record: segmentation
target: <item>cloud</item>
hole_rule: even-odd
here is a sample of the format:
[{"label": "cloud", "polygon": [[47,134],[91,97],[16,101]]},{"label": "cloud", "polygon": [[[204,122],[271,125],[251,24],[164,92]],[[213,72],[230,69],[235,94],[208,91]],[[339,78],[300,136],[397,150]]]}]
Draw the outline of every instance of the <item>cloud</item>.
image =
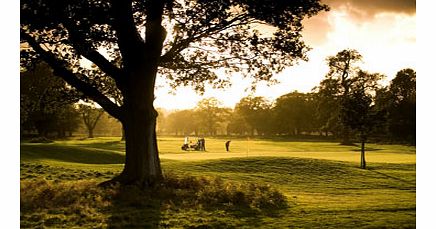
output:
[{"label": "cloud", "polygon": [[304,20],[303,23],[304,28],[302,33],[304,41],[310,46],[316,46],[324,43],[327,37],[328,32],[332,30],[333,28],[331,24],[329,22],[327,18],[330,12],[323,12],[313,17]]},{"label": "cloud", "polygon": [[361,14],[356,16],[367,16],[371,17],[377,14],[382,13],[403,13],[411,15],[416,14],[416,0],[322,0],[322,2],[330,6],[332,10],[341,10],[345,9],[354,13],[355,14]]},{"label": "cloud", "polygon": [[331,10],[328,12],[322,12],[315,16],[304,20],[303,22],[304,28],[303,33],[303,37],[307,45],[314,47],[315,46],[322,45],[327,39],[328,33],[334,29],[334,25],[331,24],[331,20],[329,20],[329,15],[333,14],[336,12],[344,12],[349,16],[349,20],[357,24],[368,22],[374,19],[376,15],[385,13],[398,14],[405,14],[411,16],[416,14],[416,0],[322,0],[322,2],[330,6]]}]

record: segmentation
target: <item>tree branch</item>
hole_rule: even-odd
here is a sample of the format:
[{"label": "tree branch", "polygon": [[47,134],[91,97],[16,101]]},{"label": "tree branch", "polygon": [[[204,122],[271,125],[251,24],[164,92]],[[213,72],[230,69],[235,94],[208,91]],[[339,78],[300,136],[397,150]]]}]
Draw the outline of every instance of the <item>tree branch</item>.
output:
[{"label": "tree branch", "polygon": [[123,57],[123,62],[127,65],[135,61],[136,54],[131,52],[136,52],[140,51],[142,46],[143,46],[144,42],[136,28],[134,21],[132,9],[132,0],[112,0],[112,12],[115,19],[113,23],[114,28],[117,34],[118,41],[118,45],[120,49],[121,54]]},{"label": "tree branch", "polygon": [[122,84],[122,74],[121,69],[120,69],[108,61],[104,56],[94,49],[86,51],[83,53],[81,53],[81,55],[95,64],[104,72],[111,77],[118,83],[116,84]]},{"label": "tree branch", "polygon": [[[121,70],[111,63],[102,55],[94,48],[93,48],[91,43],[87,41],[84,37],[84,35],[79,32],[80,30],[73,21],[67,21],[63,23],[64,28],[68,31],[70,43],[66,42],[67,38],[63,43],[66,45],[72,45],[79,52],[77,53],[81,55],[92,62],[96,65],[105,73],[116,81],[117,85],[124,86],[121,80],[122,73]],[[50,41],[50,39],[45,39],[48,41],[40,41],[40,43],[47,44],[45,43],[58,44]]]},{"label": "tree branch", "polygon": [[91,46],[93,45],[86,40],[83,35],[78,32],[79,30],[75,24],[71,22],[65,22],[64,25],[65,29],[69,32],[69,39],[72,45],[78,53],[99,67],[102,71],[115,80],[116,83],[119,87],[121,89],[125,87],[125,83],[123,81],[122,75],[122,71],[108,60],[100,53],[96,49]]},{"label": "tree branch", "polygon": [[79,90],[96,102],[108,112],[112,116],[119,120],[123,120],[122,109],[114,103],[97,89],[96,88],[81,80],[72,72],[65,67],[67,64],[63,61],[58,59],[51,53],[43,49],[37,41],[30,35],[23,31],[21,31],[21,37],[26,40],[33,49],[40,55],[43,60],[49,64],[54,71],[55,74],[65,80],[66,82]]},{"label": "tree branch", "polygon": [[[242,21],[248,19],[248,15],[244,14],[243,14],[236,16],[230,20],[223,24],[218,25],[211,27],[199,32],[198,33],[197,35],[193,35],[190,37],[181,40],[177,43],[172,46],[165,54],[161,56],[160,61],[161,59],[160,64],[167,62],[172,61],[173,58],[184,49],[189,47],[189,44],[207,36],[218,31],[223,31],[234,26],[238,25],[243,24]],[[241,21],[241,23],[234,23],[238,21]]]}]

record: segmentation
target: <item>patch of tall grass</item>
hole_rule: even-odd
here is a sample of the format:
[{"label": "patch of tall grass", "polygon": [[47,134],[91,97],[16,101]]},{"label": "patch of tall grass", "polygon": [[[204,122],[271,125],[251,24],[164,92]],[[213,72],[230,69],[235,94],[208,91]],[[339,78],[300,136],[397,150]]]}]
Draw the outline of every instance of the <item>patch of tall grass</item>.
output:
[{"label": "patch of tall grass", "polygon": [[[140,209],[150,212],[177,212],[182,209],[212,210],[220,209],[226,212],[243,212],[243,214],[263,214],[268,215],[288,207],[287,199],[282,193],[268,185],[249,184],[225,181],[219,178],[211,177],[197,177],[168,174],[162,183],[153,187],[144,190],[134,186],[122,186],[116,185],[105,188],[98,187],[97,182],[93,180],[56,182],[43,179],[22,180],[20,193],[21,211],[21,222],[23,227],[48,226],[64,227],[69,226],[78,226],[93,227],[99,224],[114,224],[114,219],[129,212],[134,212]],[[141,219],[130,219],[136,222],[141,222]],[[125,221],[122,225],[128,225]],[[134,217],[143,217],[139,215]]]},{"label": "patch of tall grass", "polygon": [[20,197],[21,211],[26,212],[37,211],[43,209],[55,209],[67,208],[72,211],[80,210],[88,207],[92,208],[97,207],[107,206],[110,204],[111,196],[115,194],[115,190],[104,190],[97,187],[97,183],[93,181],[56,182],[50,181],[43,179],[37,179],[33,180],[25,180],[21,181],[20,190]]},{"label": "patch of tall grass", "polygon": [[251,183],[247,184],[236,182],[225,181],[220,178],[212,177],[174,176],[176,175],[166,175],[163,185],[159,188],[160,193],[164,193],[165,197],[178,197],[186,202],[188,200],[191,202],[187,205],[201,206],[206,205],[209,207],[222,206],[231,206],[255,209],[261,210],[268,209],[279,209],[287,207],[287,201],[284,195],[269,185],[263,185]]}]

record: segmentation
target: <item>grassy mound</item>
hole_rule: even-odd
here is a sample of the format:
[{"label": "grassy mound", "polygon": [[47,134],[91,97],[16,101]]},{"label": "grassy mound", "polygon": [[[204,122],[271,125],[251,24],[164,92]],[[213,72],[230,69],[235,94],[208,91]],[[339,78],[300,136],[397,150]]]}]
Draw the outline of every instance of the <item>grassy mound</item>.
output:
[{"label": "grassy mound", "polygon": [[42,179],[21,181],[21,227],[45,226],[52,227],[93,227],[98,226],[121,227],[132,227],[181,226],[179,221],[163,220],[181,212],[188,213],[189,217],[181,217],[183,225],[197,226],[206,225],[213,225],[213,222],[198,222],[201,216],[194,217],[199,212],[218,212],[227,216],[236,217],[251,217],[255,215],[272,215],[279,210],[288,208],[286,197],[278,191],[269,186],[252,184],[244,184],[233,182],[226,182],[218,178],[167,175],[165,181],[160,185],[148,190],[141,190],[134,186],[115,186],[108,188],[98,188],[96,181],[77,181],[55,182]]}]

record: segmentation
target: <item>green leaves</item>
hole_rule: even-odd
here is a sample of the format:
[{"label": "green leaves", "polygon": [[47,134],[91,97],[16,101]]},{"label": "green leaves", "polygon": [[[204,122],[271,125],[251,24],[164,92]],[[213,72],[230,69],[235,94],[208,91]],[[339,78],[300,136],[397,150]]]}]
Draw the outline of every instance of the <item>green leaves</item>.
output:
[{"label": "green leaves", "polygon": [[[25,33],[46,51],[64,63],[64,68],[76,74],[81,81],[85,82],[105,96],[122,102],[123,84],[131,74],[127,63],[140,62],[135,64],[148,66],[155,62],[159,64],[159,74],[165,76],[169,81],[170,86],[191,85],[197,92],[203,92],[207,83],[219,88],[229,86],[231,74],[238,73],[246,77],[252,77],[255,83],[262,81],[272,82],[272,75],[277,73],[301,60],[307,60],[306,53],[309,49],[301,39],[302,20],[329,8],[318,0],[295,0],[291,1],[277,0],[215,0],[209,1],[201,0],[195,1],[191,0],[177,1],[168,0],[163,3],[155,0],[116,1],[106,0],[41,0],[37,1],[23,0],[21,4],[21,31]],[[154,20],[161,17],[161,24],[168,34],[161,51],[162,56],[158,58],[153,56],[152,60],[145,58],[152,53],[144,53],[142,46],[161,48],[157,40],[147,39],[143,35],[154,32],[146,28],[147,20]],[[29,51],[23,52],[22,63],[37,55]],[[82,65],[84,57],[93,62],[97,67],[91,68]],[[86,91],[83,86],[84,93],[96,99],[98,93]],[[89,54],[97,52],[101,54],[98,58]],[[225,75],[218,75],[217,70],[224,70]],[[22,39],[22,45],[26,44],[26,40]]]}]

